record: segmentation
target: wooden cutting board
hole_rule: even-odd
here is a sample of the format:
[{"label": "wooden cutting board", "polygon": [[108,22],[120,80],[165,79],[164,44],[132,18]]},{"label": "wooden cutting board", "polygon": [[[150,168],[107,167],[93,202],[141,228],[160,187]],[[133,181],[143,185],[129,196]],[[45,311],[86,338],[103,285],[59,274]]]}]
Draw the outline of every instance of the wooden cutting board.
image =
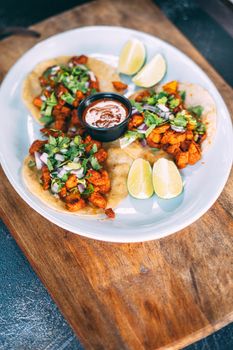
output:
[{"label": "wooden cutting board", "polygon": [[[29,207],[16,193],[1,170],[0,195],[2,217],[19,245],[64,315],[84,345],[86,349],[112,349],[116,350],[137,349],[179,349],[216,330],[233,320],[233,260],[232,251],[233,243],[232,199],[233,177],[232,175],[219,199],[203,217],[187,228],[166,238],[146,243],[132,244],[110,244],[83,238],[59,228],[46,220]],[[233,109],[231,89],[184,37],[163,15],[150,0],[142,1],[109,1],[101,0],[84,5],[31,27],[41,33],[41,39],[69,29],[87,25],[116,25],[134,28],[147,32],[166,40],[185,52],[199,64],[216,84],[232,113]],[[2,77],[21,55],[38,41],[34,38],[12,37],[0,42],[0,68]]]}]

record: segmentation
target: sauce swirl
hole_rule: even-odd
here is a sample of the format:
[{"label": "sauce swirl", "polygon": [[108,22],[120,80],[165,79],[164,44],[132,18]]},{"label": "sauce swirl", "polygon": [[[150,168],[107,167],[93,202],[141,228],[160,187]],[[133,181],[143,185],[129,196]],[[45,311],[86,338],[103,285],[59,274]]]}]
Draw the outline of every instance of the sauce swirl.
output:
[{"label": "sauce swirl", "polygon": [[110,128],[121,123],[126,119],[128,112],[127,107],[119,101],[105,98],[100,100],[95,101],[88,106],[84,111],[83,117],[88,124],[93,127],[100,128]]}]

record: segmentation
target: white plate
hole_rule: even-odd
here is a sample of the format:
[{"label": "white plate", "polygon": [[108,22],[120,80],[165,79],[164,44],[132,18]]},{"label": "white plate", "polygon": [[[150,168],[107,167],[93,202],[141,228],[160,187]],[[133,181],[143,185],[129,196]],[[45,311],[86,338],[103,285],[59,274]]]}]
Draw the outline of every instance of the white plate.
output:
[{"label": "white plate", "polygon": [[[229,113],[222,98],[214,85],[204,72],[189,58],[174,47],[159,39],[144,33],[128,29],[115,27],[86,27],[69,31],[52,37],[38,44],[21,57],[8,73],[1,87],[0,93],[1,121],[0,139],[1,161],[4,170],[12,185],[19,194],[29,205],[43,216],[54,223],[66,229],[84,236],[105,241],[120,242],[135,242],[156,239],[175,232],[191,224],[207,211],[220,194],[227,180],[232,163],[232,128]],[[71,214],[61,214],[49,208],[27,190],[24,185],[21,176],[21,166],[24,158],[27,154],[29,146],[33,140],[40,137],[39,126],[29,114],[21,99],[21,91],[23,79],[34,67],[38,62],[61,55],[72,55],[85,54],[100,58],[113,65],[117,66],[117,58],[123,44],[131,37],[136,37],[143,41],[146,46],[148,59],[158,52],[165,56],[168,66],[167,74],[164,81],[175,80],[197,83],[206,88],[212,95],[217,105],[218,114],[217,127],[217,133],[210,149],[199,163],[194,166],[190,166],[182,172],[185,182],[185,189],[183,194],[174,200],[159,200],[154,196],[148,200],[136,200],[129,197],[122,201],[116,211],[117,215],[115,221],[107,220],[103,221],[82,219]],[[134,88],[132,83],[129,88]]]}]

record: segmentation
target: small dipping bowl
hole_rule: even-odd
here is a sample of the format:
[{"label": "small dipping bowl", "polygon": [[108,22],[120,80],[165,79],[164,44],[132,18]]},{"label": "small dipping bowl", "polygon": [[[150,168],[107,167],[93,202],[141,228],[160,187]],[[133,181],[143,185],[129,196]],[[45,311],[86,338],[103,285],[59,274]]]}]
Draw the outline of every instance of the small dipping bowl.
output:
[{"label": "small dipping bowl", "polygon": [[[129,100],[123,96],[115,93],[111,93],[105,92],[107,93],[97,93],[86,98],[81,102],[78,108],[78,116],[82,124],[85,128],[90,136],[94,139],[104,142],[108,142],[113,141],[119,138],[124,134],[127,129],[127,126],[132,112],[132,108],[131,104]],[[96,103],[103,101],[101,100],[109,100],[114,101],[120,103],[124,107],[126,111],[126,115],[124,120],[120,122],[120,123],[110,127],[100,127],[91,125],[85,120],[85,116],[89,106],[94,105],[94,101]]]}]

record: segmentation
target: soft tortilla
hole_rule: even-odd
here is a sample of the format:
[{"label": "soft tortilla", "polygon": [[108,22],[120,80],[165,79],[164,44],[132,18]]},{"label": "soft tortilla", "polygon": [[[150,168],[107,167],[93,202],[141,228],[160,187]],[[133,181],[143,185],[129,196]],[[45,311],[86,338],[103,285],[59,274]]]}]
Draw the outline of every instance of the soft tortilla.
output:
[{"label": "soft tortilla", "polygon": [[[186,92],[185,103],[186,107],[196,106],[199,105],[204,108],[203,112],[202,117],[203,122],[207,124],[207,137],[202,144],[202,150],[206,151],[210,145],[213,140],[216,130],[216,125],[217,115],[216,106],[214,101],[212,97],[207,90],[199,85],[190,83],[179,83],[179,91],[183,90]],[[155,153],[151,151],[149,147],[142,147],[138,141],[136,141],[123,149],[128,155],[134,159],[139,158],[143,158],[147,160],[152,164],[158,159],[162,157],[169,158],[169,155],[165,151],[161,150]],[[130,99],[135,99],[142,91],[141,89],[131,96]],[[155,90],[161,91],[162,87],[160,86]]]},{"label": "soft tortilla", "polygon": [[[40,123],[40,111],[33,103],[34,98],[41,93],[41,87],[39,82],[39,78],[46,69],[52,66],[57,65],[66,64],[72,56],[61,56],[59,57],[42,62],[36,65],[34,69],[26,78],[23,85],[22,96],[24,103],[31,113],[34,118]],[[108,64],[102,61],[96,59],[92,57],[88,57],[87,66],[95,75],[98,78],[101,92],[116,92],[112,84],[112,81],[119,81],[120,79],[114,68]]]},{"label": "soft tortilla", "polygon": [[179,91],[183,90],[186,92],[185,103],[186,107],[190,107],[199,105],[203,107],[202,120],[207,126],[207,136],[202,145],[202,150],[206,152],[209,147],[213,141],[216,132],[217,116],[217,110],[216,105],[214,100],[210,94],[206,89],[201,86],[197,84],[188,83],[179,83]]},{"label": "soft tortilla", "polygon": [[[128,156],[126,155],[124,151],[118,148],[108,148],[108,158],[106,162],[105,166],[108,171],[111,181],[111,189],[107,196],[107,208],[115,208],[128,194],[128,192],[126,184],[126,180],[130,166],[133,160]],[[89,205],[82,209],[76,212],[69,212],[65,207],[65,203],[61,200],[53,196],[49,190],[45,191],[39,182],[41,173],[35,168],[32,169],[28,167],[29,160],[34,160],[34,158],[30,155],[25,158],[22,171],[23,173],[23,179],[25,184],[31,193],[32,193],[48,206],[53,209],[57,210],[57,211],[69,214],[83,216],[97,216],[103,214],[103,210],[93,207]]]}]

